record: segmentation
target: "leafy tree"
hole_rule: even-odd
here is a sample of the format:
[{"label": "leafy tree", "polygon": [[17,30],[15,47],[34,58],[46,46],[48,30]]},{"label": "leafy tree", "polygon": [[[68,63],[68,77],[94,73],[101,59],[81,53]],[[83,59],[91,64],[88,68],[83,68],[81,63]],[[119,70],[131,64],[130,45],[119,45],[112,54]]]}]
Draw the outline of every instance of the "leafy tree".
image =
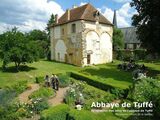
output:
[{"label": "leafy tree", "polygon": [[36,43],[39,47],[38,46],[39,49],[40,57],[43,58],[47,56],[49,52],[49,50],[50,42],[49,42],[47,33],[44,31],[38,30],[34,29],[36,30],[33,30],[26,34],[26,37],[30,40],[32,40],[36,42]]},{"label": "leafy tree", "polygon": [[39,30],[35,29],[26,34],[29,39],[32,40],[36,41],[37,40],[43,41],[47,41],[47,37],[48,37],[46,32],[44,31]]},{"label": "leafy tree", "polygon": [[39,53],[38,48],[39,48],[35,42],[35,41],[28,40],[23,33],[18,31],[17,28],[14,28],[10,31],[8,31],[0,35],[0,57],[3,61],[3,68],[5,69],[8,63],[13,62],[14,62],[17,70],[18,70],[20,65],[23,63],[30,63],[34,61],[38,60],[39,56]]},{"label": "leafy tree", "polygon": [[124,40],[122,31],[119,29],[114,27],[113,32],[113,45],[114,49],[119,48],[124,48]]},{"label": "leafy tree", "polygon": [[132,24],[137,27],[137,31],[138,37],[141,41],[143,43],[142,45],[147,48],[150,52],[160,53],[160,33],[160,14],[160,0],[132,0],[131,5],[133,7],[137,10],[137,14],[135,14],[132,18],[133,21]]}]

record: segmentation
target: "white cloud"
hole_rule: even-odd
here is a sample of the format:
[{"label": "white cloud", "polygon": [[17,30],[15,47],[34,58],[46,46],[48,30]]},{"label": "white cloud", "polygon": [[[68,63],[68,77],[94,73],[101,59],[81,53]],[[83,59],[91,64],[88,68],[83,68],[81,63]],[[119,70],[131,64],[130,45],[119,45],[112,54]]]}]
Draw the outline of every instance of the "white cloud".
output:
[{"label": "white cloud", "polygon": [[86,5],[84,4],[88,4],[85,2],[81,2],[80,5],[81,6]]},{"label": "white cloud", "polygon": [[60,5],[57,3],[53,1],[43,0],[13,0],[15,1],[9,0],[1,0],[0,9],[1,12],[0,17],[0,25],[1,31],[6,30],[4,29],[9,28],[15,26],[19,27],[20,30],[24,31],[28,31],[33,29],[37,29],[44,30],[49,19],[51,14],[58,14],[60,17],[64,12]]},{"label": "white cloud", "polygon": [[[126,27],[131,26],[131,18],[133,15],[134,13],[135,15],[135,10],[134,10],[131,8],[129,3],[125,3],[121,8],[117,10],[117,21],[118,27]],[[100,9],[101,13],[112,23],[113,19],[113,16],[114,12],[111,8],[105,7],[104,7]]]}]

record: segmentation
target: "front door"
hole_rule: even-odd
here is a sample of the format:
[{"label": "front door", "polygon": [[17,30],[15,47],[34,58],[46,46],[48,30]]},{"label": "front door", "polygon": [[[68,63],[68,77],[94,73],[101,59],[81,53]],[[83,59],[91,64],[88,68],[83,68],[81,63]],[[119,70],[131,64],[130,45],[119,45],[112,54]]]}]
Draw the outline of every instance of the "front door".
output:
[{"label": "front door", "polygon": [[87,56],[87,64],[90,64],[91,56],[89,53]]}]

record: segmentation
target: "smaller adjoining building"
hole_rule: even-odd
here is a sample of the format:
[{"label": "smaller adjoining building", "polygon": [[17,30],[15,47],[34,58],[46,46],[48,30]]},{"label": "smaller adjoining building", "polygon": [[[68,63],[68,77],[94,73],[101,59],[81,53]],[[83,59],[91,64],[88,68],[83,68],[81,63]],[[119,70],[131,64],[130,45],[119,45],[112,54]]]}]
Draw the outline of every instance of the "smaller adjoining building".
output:
[{"label": "smaller adjoining building", "polygon": [[[140,39],[139,41],[136,33],[136,27],[131,26],[133,27],[129,27],[119,28],[121,31],[122,31],[124,38],[124,47],[125,45],[124,49],[133,49],[131,50],[135,49],[139,49],[141,46],[141,44]],[[116,10],[114,10],[113,22],[114,26],[114,27],[118,28],[118,27],[117,26],[117,19]]]},{"label": "smaller adjoining building", "polygon": [[123,33],[124,37],[125,50],[126,49],[139,49],[141,47],[141,43],[140,40],[138,40],[136,32],[136,27],[126,27],[124,28],[120,28]]}]

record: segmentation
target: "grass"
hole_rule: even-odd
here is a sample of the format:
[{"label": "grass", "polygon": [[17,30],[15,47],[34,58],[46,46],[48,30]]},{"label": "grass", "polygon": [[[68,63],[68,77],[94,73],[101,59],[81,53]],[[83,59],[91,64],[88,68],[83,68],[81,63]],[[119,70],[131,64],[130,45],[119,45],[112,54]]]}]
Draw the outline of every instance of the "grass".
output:
[{"label": "grass", "polygon": [[[122,71],[117,69],[117,64],[121,62],[120,61],[116,61],[113,63],[104,64],[100,65],[92,66],[83,68],[71,65],[50,61],[41,60],[41,61],[36,62],[28,64],[26,65],[29,67],[24,66],[22,67],[20,72],[15,72],[14,64],[12,63],[8,65],[8,69],[6,72],[2,72],[2,67],[1,69],[2,63],[0,60],[0,88],[6,86],[8,86],[22,80],[27,80],[30,82],[31,82],[35,81],[35,77],[40,76],[42,77],[46,75],[46,74],[50,75],[53,73],[55,74],[69,72],[74,71],[78,71],[82,73],[90,76],[98,80],[98,81],[102,81],[104,83],[117,87],[126,88],[130,85],[131,85],[132,80],[132,76],[131,73]],[[160,79],[160,62],[151,63],[143,62],[138,62],[141,64],[145,64],[149,69],[149,76],[156,77],[154,76],[158,76]]]},{"label": "grass", "polygon": [[[15,70],[13,66],[15,65],[12,63],[8,65],[8,70],[6,72],[2,72],[2,68],[0,68],[0,88],[2,87],[11,85],[19,81],[24,80],[29,80],[27,81],[31,82],[35,81],[35,77],[40,76],[45,76],[46,74],[50,75],[54,73],[55,74],[67,72],[73,71],[77,71],[81,69],[82,68],[78,67],[75,66],[62,63],[55,62],[42,60],[40,61],[29,64],[26,65],[29,66],[24,68],[26,69],[23,69],[19,72],[15,72]],[[2,66],[2,62],[0,60],[0,67]]]},{"label": "grass", "polygon": [[110,85],[114,87],[116,87],[124,89],[129,87],[130,84],[131,86],[132,81],[132,77],[131,73],[119,70],[117,68],[118,61],[117,61],[113,63],[109,63],[96,66],[91,68],[92,67],[86,68],[80,72],[83,73],[92,77],[92,78],[98,80],[96,81],[101,81],[103,83]]}]

